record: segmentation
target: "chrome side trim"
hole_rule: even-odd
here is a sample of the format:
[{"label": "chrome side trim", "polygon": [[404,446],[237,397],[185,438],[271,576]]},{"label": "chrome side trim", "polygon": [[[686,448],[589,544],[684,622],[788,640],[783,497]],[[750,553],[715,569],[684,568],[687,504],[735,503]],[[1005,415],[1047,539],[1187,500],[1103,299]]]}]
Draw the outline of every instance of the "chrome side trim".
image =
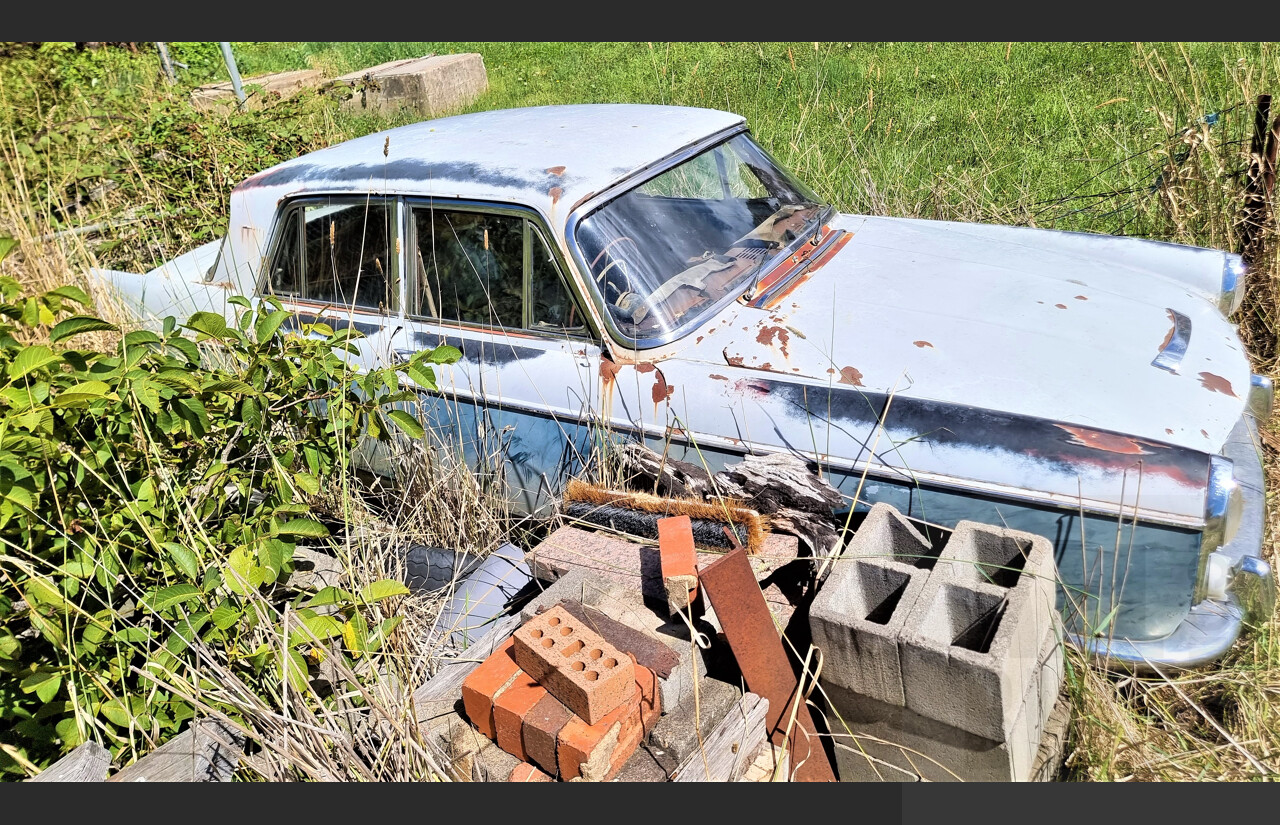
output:
[{"label": "chrome side trim", "polygon": [[1239,525],[1243,504],[1239,486],[1234,476],[1232,460],[1216,454],[1210,458],[1209,484],[1206,494],[1205,523],[1201,538],[1201,549],[1192,604],[1203,601],[1208,596],[1206,574],[1209,556],[1230,541]]},{"label": "chrome side trim", "polygon": [[1157,667],[1163,671],[1194,667],[1215,661],[1225,655],[1240,634],[1243,626],[1243,611],[1234,596],[1229,595],[1226,601],[1206,600],[1192,607],[1187,616],[1174,633],[1164,639],[1149,641],[1134,641],[1118,638],[1086,638],[1074,633],[1066,634],[1072,644],[1086,653],[1104,668],[1141,673],[1154,673]]},{"label": "chrome side trim", "polygon": [[1252,374],[1247,404],[1249,411],[1257,422],[1264,423],[1268,421],[1272,414],[1274,399],[1274,389],[1272,380],[1267,376]]},{"label": "chrome side trim", "polygon": [[1188,347],[1192,329],[1191,318],[1171,308],[1166,308],[1167,313],[1175,325],[1168,341],[1153,360],[1150,365],[1175,373],[1180,365]]},{"label": "chrome side trim", "polygon": [[1224,315],[1229,317],[1239,310],[1244,298],[1247,269],[1240,254],[1224,253],[1224,262],[1222,274],[1222,283],[1220,295],[1218,302],[1218,308]]}]

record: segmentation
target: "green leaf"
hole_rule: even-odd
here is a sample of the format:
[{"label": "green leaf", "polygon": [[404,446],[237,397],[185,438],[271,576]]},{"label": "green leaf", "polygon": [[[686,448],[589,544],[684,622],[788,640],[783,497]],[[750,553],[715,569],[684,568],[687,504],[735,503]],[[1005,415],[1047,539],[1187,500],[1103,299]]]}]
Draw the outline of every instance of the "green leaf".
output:
[{"label": "green leaf", "polygon": [[199,597],[202,593],[196,586],[184,583],[165,587],[149,593],[142,598],[141,604],[148,607],[154,611],[159,612],[173,606]]},{"label": "green leaf", "polygon": [[298,488],[310,495],[314,495],[318,493],[320,489],[320,483],[317,478],[307,473],[300,472],[293,474],[293,479]]},{"label": "green leaf", "polygon": [[69,407],[108,397],[110,390],[107,384],[101,381],[85,381],[67,388],[61,391],[53,402],[55,407]]},{"label": "green leaf", "polygon": [[133,717],[129,710],[120,699],[112,699],[103,703],[99,708],[99,714],[112,723],[120,727],[129,727]]},{"label": "green leaf", "polygon": [[343,631],[343,621],[332,616],[316,615],[311,611],[303,611],[297,615],[305,629],[295,629],[291,631],[288,643],[290,647],[311,643],[315,641],[322,641],[342,635]]},{"label": "green leaf", "polygon": [[423,438],[425,432],[423,427],[416,417],[403,410],[391,410],[386,415],[397,424],[410,438],[417,439]]},{"label": "green leaf", "polygon": [[135,627],[129,627],[120,630],[113,634],[113,639],[118,642],[125,644],[141,644],[150,640],[153,635],[151,631],[145,628]]},{"label": "green leaf", "polygon": [[273,337],[279,328],[293,313],[283,310],[277,310],[264,317],[260,318],[255,327],[255,332],[258,343],[261,343]]},{"label": "green leaf", "polygon": [[45,294],[73,301],[87,307],[93,304],[92,300],[88,294],[78,287],[71,285],[64,285],[49,291]]},{"label": "green leaf", "polygon": [[342,635],[348,650],[357,654],[367,651],[368,647],[368,624],[360,613],[356,612],[343,626]]},{"label": "green leaf", "polygon": [[227,563],[230,569],[224,578],[227,585],[234,593],[244,596],[249,594],[254,588],[252,583],[251,572],[254,566],[254,558],[246,546],[240,545],[233,549]]},{"label": "green leaf", "polygon": [[226,630],[235,624],[239,619],[241,615],[241,611],[237,608],[233,607],[229,599],[219,604],[214,610],[211,615],[211,620],[215,626],[222,630]]},{"label": "green leaf", "polygon": [[83,333],[109,330],[113,331],[118,329],[117,326],[99,318],[85,315],[78,315],[64,319],[54,326],[50,334],[50,341],[56,343],[75,335]]},{"label": "green leaf", "polygon": [[53,362],[60,360],[60,356],[53,352],[49,347],[42,345],[28,346],[20,351],[8,368],[8,374],[11,379],[18,379]]},{"label": "green leaf", "polygon": [[329,530],[322,524],[311,519],[303,518],[296,518],[285,523],[276,529],[276,535],[290,535],[308,538],[322,538],[330,535]]},{"label": "green leaf", "polygon": [[350,603],[353,599],[352,593],[333,586],[325,586],[303,604],[307,607],[314,607]]},{"label": "green leaf", "polygon": [[52,672],[36,672],[21,680],[20,687],[23,693],[35,693],[41,702],[50,702],[57,693],[62,683],[62,677],[60,673]]},{"label": "green leaf", "polygon": [[434,372],[430,367],[424,367],[417,365],[409,365],[405,371],[407,376],[420,385],[430,390],[437,389]]},{"label": "green leaf", "polygon": [[255,389],[251,385],[239,380],[232,379],[210,382],[203,387],[203,391],[208,392],[249,393],[256,393]]},{"label": "green leaf", "polygon": [[148,330],[135,330],[125,335],[123,339],[123,344],[126,349],[143,346],[151,344],[161,344],[162,340],[158,335]]},{"label": "green leaf", "polygon": [[65,747],[69,748],[77,746],[83,742],[75,715],[61,720],[55,726],[55,731]]},{"label": "green leaf", "polygon": [[365,603],[371,603],[395,596],[407,595],[411,592],[403,583],[390,579],[383,579],[371,583],[361,590],[360,597]]},{"label": "green leaf", "polygon": [[199,574],[198,558],[194,552],[180,544],[172,542],[165,542],[161,544],[169,555],[175,566],[190,579],[194,580],[198,578]]},{"label": "green leaf", "polygon": [[18,241],[11,237],[5,236],[0,236],[0,261],[3,261],[12,251],[18,247]]},{"label": "green leaf", "polygon": [[453,363],[461,359],[462,355],[461,350],[449,345],[439,345],[428,354],[427,359],[430,363],[439,364]]},{"label": "green leaf", "polygon": [[194,313],[187,322],[186,327],[200,333],[220,339],[227,337],[229,331],[225,319],[222,315],[202,311]]},{"label": "green leaf", "polygon": [[301,693],[307,692],[309,688],[307,666],[305,658],[296,650],[288,647],[284,657],[277,657],[278,664],[277,672],[282,680],[287,677],[289,683],[293,689]]}]

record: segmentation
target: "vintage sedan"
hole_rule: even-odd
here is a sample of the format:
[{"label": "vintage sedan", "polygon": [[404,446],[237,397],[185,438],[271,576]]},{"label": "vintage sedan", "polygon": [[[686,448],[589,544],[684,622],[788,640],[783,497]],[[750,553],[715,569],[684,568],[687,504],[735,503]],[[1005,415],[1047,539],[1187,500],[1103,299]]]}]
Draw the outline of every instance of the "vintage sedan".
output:
[{"label": "vintage sedan", "polygon": [[1275,581],[1261,554],[1264,495],[1257,424],[1272,411],[1271,381],[1252,372],[1231,317],[1243,299],[1244,273],[1240,257],[1221,251],[1104,235],[839,213],[753,141],[742,116],[707,109],[638,105],[577,105],[494,111],[430,120],[349,141],[263,170],[232,190],[228,236],[143,275],[98,271],[152,319],[204,309],[232,313],[229,295],[275,295],[300,316],[361,330],[361,357],[371,365],[447,341],[464,357],[440,370],[439,392],[424,394],[431,431],[478,463],[499,443],[510,492],[524,509],[541,508],[588,458],[599,434],[637,439],[715,471],[746,453],[791,452],[819,468],[861,511],[881,500],[924,522],[945,527],[968,518],[1043,534],[1055,542],[1061,604],[1074,641],[1101,657],[1140,668],[1193,666],[1221,657],[1243,628],[1271,615]]}]

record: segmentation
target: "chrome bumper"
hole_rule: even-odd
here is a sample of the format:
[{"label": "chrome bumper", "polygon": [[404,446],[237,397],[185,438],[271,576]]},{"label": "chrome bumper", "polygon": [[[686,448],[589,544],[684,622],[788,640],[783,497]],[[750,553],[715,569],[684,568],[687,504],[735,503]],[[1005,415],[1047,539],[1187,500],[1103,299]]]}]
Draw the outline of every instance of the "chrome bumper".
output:
[{"label": "chrome bumper", "polygon": [[1142,673],[1196,667],[1222,658],[1247,625],[1254,627],[1269,621],[1275,609],[1276,583],[1271,566],[1261,558],[1265,517],[1265,491],[1258,433],[1252,417],[1246,414],[1232,432],[1222,454],[1233,462],[1233,474],[1243,497],[1243,517],[1234,537],[1211,555],[1204,575],[1220,582],[1220,586],[1210,588],[1210,596],[1193,605],[1183,623],[1169,636],[1156,640],[1135,641],[1118,638],[1091,638],[1076,634],[1067,634],[1074,645],[1093,656],[1102,666]]}]

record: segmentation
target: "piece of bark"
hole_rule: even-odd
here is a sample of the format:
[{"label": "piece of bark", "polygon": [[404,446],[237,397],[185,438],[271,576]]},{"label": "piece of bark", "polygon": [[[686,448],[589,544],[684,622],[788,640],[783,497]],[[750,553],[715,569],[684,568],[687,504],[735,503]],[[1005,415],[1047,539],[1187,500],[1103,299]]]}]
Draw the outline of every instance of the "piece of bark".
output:
[{"label": "piece of bark", "polygon": [[664,496],[703,498],[714,493],[710,474],[696,465],[666,457],[639,443],[629,443],[623,447],[619,455],[621,468],[627,479],[627,486],[632,489]]},{"label": "piece of bark", "polygon": [[244,736],[227,723],[211,718],[196,721],[185,731],[131,765],[110,777],[107,782],[216,782],[230,780],[243,754]]},{"label": "piece of bark", "polygon": [[768,700],[747,691],[705,740],[701,749],[688,755],[675,771],[672,782],[724,782],[738,780],[752,763],[761,746],[767,740],[766,721],[769,705]]},{"label": "piece of bark", "polygon": [[111,761],[110,753],[100,743],[89,741],[82,744],[35,777],[28,780],[34,782],[96,782],[105,780]]},{"label": "piece of bark", "polygon": [[728,466],[714,477],[722,495],[739,498],[763,514],[787,510],[830,516],[835,508],[843,506],[844,498],[834,487],[809,469],[805,462],[787,452],[759,456],[745,456],[741,462]]}]

